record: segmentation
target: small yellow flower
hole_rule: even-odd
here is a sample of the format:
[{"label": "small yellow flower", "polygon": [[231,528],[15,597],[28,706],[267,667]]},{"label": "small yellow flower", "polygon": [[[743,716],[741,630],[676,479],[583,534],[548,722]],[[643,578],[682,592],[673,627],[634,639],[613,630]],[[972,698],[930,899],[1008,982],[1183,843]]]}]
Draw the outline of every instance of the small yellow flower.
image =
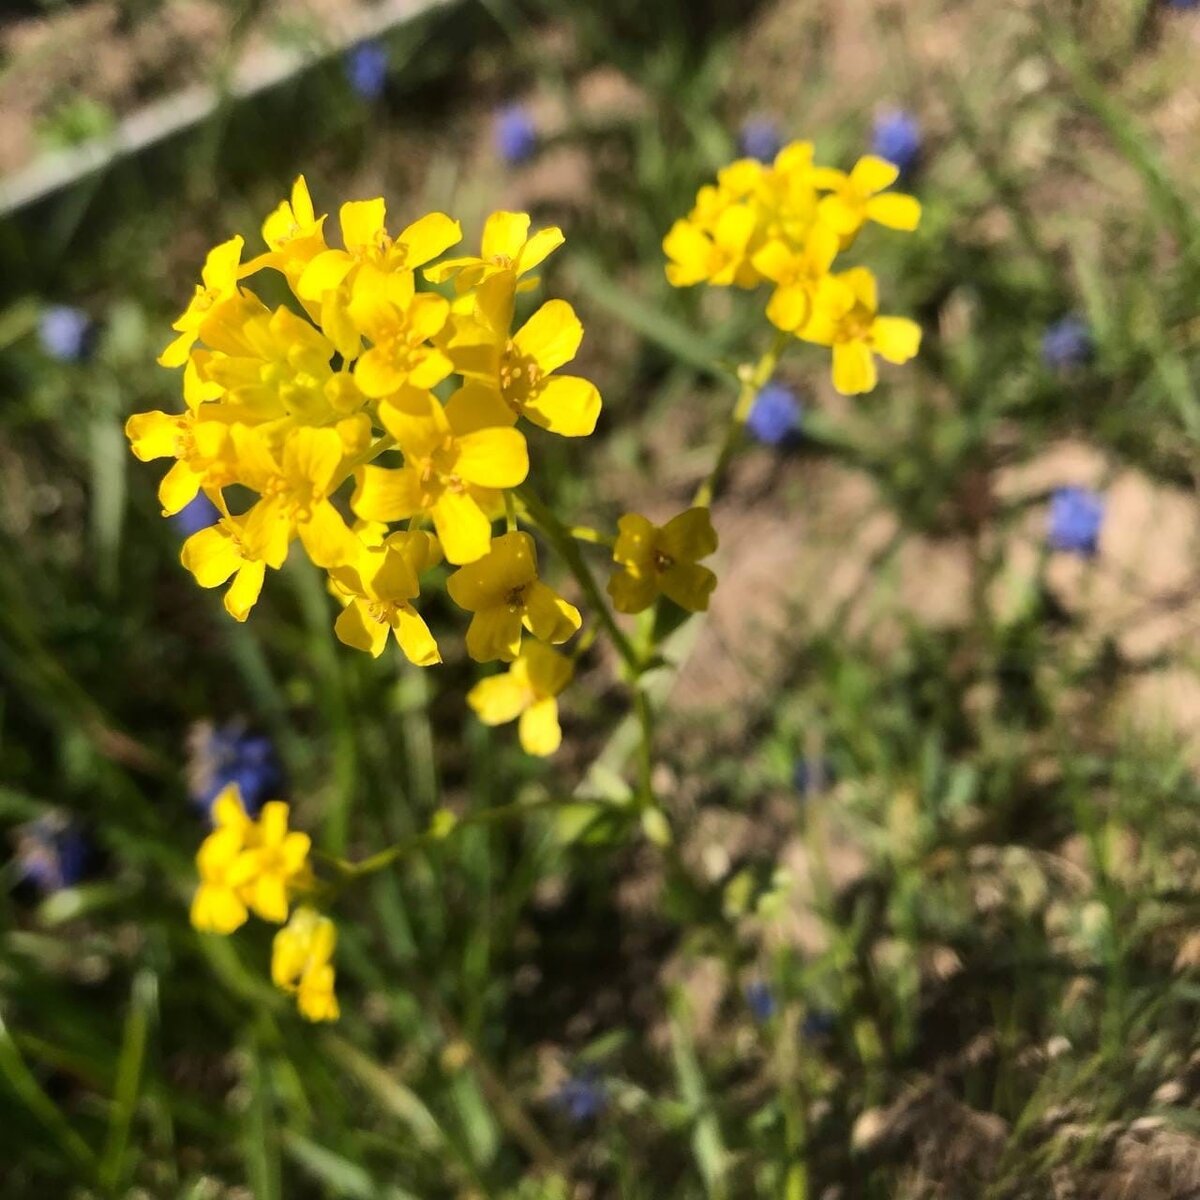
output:
[{"label": "small yellow flower", "polygon": [[354,380],[365,396],[377,399],[391,395],[405,387],[424,389],[433,388],[451,373],[454,365],[442,352],[429,344],[429,339],[442,330],[449,314],[449,304],[443,297],[428,293],[416,293],[413,272],[405,271],[389,275],[372,268],[360,272],[348,310],[357,328],[373,342],[372,347],[364,352],[354,366]]},{"label": "small yellow flower", "polygon": [[258,819],[253,825],[244,847],[227,871],[226,881],[236,888],[243,902],[262,919],[280,924],[287,919],[290,893],[306,886],[311,876],[307,860],[312,841],[306,833],[288,830],[289,805],[281,801],[270,801],[264,805]]},{"label": "small yellow flower", "polygon": [[334,593],[347,604],[335,623],[335,634],[344,644],[380,657],[387,643],[389,632],[393,633],[407,658],[417,666],[429,666],[442,661],[436,642],[426,624],[410,602],[419,595],[419,574],[442,559],[435,537],[421,531],[393,533],[376,548],[363,543],[357,557],[345,566],[330,571]]},{"label": "small yellow flower", "polygon": [[304,426],[289,431],[278,458],[267,429],[237,425],[230,431],[238,461],[238,481],[258,492],[261,497],[245,515],[241,525],[241,536],[246,556],[277,570],[284,564],[292,538],[298,535],[312,563],[325,568],[340,565],[353,550],[353,539],[341,516],[328,498],[346,449],[338,429]]},{"label": "small yellow flower", "polygon": [[444,408],[430,393],[407,389],[379,406],[380,420],[395,439],[406,461],[400,470],[367,465],[356,474],[357,486],[350,503],[355,514],[364,520],[390,522],[427,512],[431,517],[447,561],[458,564],[474,561],[488,552],[491,534],[490,510],[495,507],[496,490],[520,485],[528,473],[528,454],[524,436],[513,428],[495,427],[491,413],[480,410],[479,402],[460,390]]},{"label": "small yellow flower", "polygon": [[454,277],[459,293],[470,291],[485,280],[500,273],[510,273],[517,279],[537,267],[565,241],[561,228],[551,227],[541,230],[530,237],[528,232],[531,221],[529,214],[498,211],[488,217],[483,230],[480,255],[449,259],[425,270],[426,279],[438,284]]},{"label": "small yellow flower", "polygon": [[578,610],[538,579],[536,549],[530,534],[513,531],[493,540],[490,551],[481,559],[463,567],[450,576],[446,586],[454,602],[473,615],[466,637],[467,652],[478,662],[515,660],[520,652],[523,628],[542,641],[559,644],[567,640],[582,624]]},{"label": "small yellow flower", "polygon": [[230,934],[247,920],[248,910],[231,875],[251,828],[251,823],[244,810],[237,784],[231,784],[218,795],[213,804],[214,831],[206,837],[197,854],[196,861],[200,882],[191,904],[190,919],[192,926],[202,932]]},{"label": "small yellow flower", "polygon": [[489,725],[505,724],[519,717],[519,736],[522,747],[531,756],[549,756],[559,748],[562,736],[558,718],[557,697],[572,679],[573,669],[570,659],[538,641],[529,641],[507,672],[479,681],[466,698],[482,722]]},{"label": "small yellow flower", "polygon": [[614,574],[607,585],[617,611],[636,614],[649,607],[660,593],[690,612],[705,611],[717,580],[712,571],[697,562],[715,552],[718,544],[707,507],[697,507],[685,511],[660,528],[639,514],[625,514],[618,522],[619,534],[613,550],[613,560],[623,568]]},{"label": "small yellow flower", "polygon": [[326,215],[317,217],[304,176],[300,174],[294,182],[289,199],[284,199],[266,218],[262,227],[262,238],[270,250],[247,264],[248,271],[268,267],[278,270],[285,276],[294,291],[302,274],[312,260],[327,249],[323,232]]},{"label": "small yellow flower", "polygon": [[218,414],[200,415],[190,410],[175,414],[156,411],[133,414],[126,423],[125,432],[135,456],[144,461],[173,456],[177,460],[160,482],[158,496],[165,515],[175,514],[193,500],[203,486],[213,490],[233,482],[236,468],[229,436],[229,426]]},{"label": "small yellow flower", "polygon": [[918,353],[922,330],[913,320],[900,317],[878,315],[877,283],[873,275],[867,268],[855,268],[823,280],[814,297],[812,314],[808,324],[798,331],[798,336],[807,341],[833,348],[833,385],[843,396],[871,392],[878,381],[874,355],[896,364],[906,363]]},{"label": "small yellow flower", "polygon": [[820,201],[818,212],[822,221],[833,229],[844,241],[853,238],[867,221],[873,221],[888,228],[904,231],[916,230],[920,220],[921,206],[914,197],[899,193],[884,193],[899,177],[899,168],[883,159],[869,155],[861,158],[848,174],[832,168],[817,168],[813,175],[818,188],[832,192]]},{"label": "small yellow flower", "polygon": [[186,310],[173,324],[172,328],[180,335],[165,348],[158,360],[162,366],[174,367],[183,366],[202,328],[216,307],[238,295],[238,280],[244,273],[240,263],[244,239],[238,235],[212,249],[207,256],[202,272],[202,282],[198,284]]},{"label": "small yellow flower", "polygon": [[494,405],[496,423],[511,424],[520,414],[533,423],[561,436],[587,436],[593,432],[602,406],[598,388],[585,378],[552,374],[575,357],[583,337],[583,327],[571,305],[561,300],[551,300],[542,305],[514,335],[509,336],[514,310],[514,275],[497,275],[483,281],[476,290],[474,318],[458,321],[456,331],[446,349],[470,389],[486,392],[502,403]]},{"label": "small yellow flower", "polygon": [[768,303],[766,315],[776,327],[792,333],[807,321],[811,313],[813,298],[822,279],[827,276],[840,247],[839,236],[825,224],[817,223],[812,226],[800,251],[792,249],[789,243],[779,238],[770,241],[752,257],[754,266],[764,277],[777,285]]},{"label": "small yellow flower", "polygon": [[703,282],[716,286],[755,287],[762,277],[752,264],[752,242],[759,227],[758,216],[751,204],[731,203],[724,206],[707,229],[686,218],[676,221],[663,240],[663,249],[669,260],[666,269],[667,279],[674,287],[684,287]]},{"label": "small yellow flower", "polygon": [[215,525],[198,531],[186,539],[181,550],[181,562],[202,588],[220,587],[233,576],[233,582],[224,597],[225,608],[237,621],[245,621],[260,595],[265,576],[266,564],[262,560],[249,557],[244,542],[245,517],[224,515]]},{"label": "small yellow flower", "polygon": [[305,906],[295,909],[288,924],[274,935],[271,972],[274,985],[297,996],[299,1012],[309,1021],[333,1021],[339,1018],[339,1008],[334,989],[335,973],[331,961],[336,947],[337,931],[330,919]]}]

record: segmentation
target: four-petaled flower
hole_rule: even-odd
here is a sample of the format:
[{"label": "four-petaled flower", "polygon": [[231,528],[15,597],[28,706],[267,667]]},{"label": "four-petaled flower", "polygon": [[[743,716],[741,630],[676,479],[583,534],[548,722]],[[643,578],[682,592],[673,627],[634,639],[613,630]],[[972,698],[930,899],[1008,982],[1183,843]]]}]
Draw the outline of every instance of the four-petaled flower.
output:
[{"label": "four-petaled flower", "polygon": [[519,718],[518,734],[523,749],[530,755],[549,756],[559,748],[562,736],[558,718],[557,697],[570,681],[573,674],[572,663],[568,658],[538,641],[529,641],[523,647],[519,656],[505,673],[482,680],[473,687],[466,700],[485,724],[500,725]]},{"label": "four-petaled flower", "polygon": [[538,578],[536,549],[530,534],[513,531],[495,539],[487,555],[455,572],[446,583],[450,596],[459,606],[473,615],[465,638],[469,656],[479,662],[515,660],[520,652],[523,628],[542,641],[560,645],[582,626],[579,611]]},{"label": "four-petaled flower", "polygon": [[849,174],[833,168],[816,168],[813,174],[817,187],[831,192],[820,200],[818,216],[844,240],[853,238],[866,222],[871,221],[892,229],[910,232],[916,229],[920,221],[921,205],[915,198],[905,194],[885,191],[898,179],[900,172],[896,165],[871,154],[859,159]]},{"label": "four-petaled flower", "polygon": [[623,515],[618,522],[619,535],[613,549],[613,560],[622,568],[611,577],[607,589],[618,612],[637,613],[649,607],[659,594],[663,594],[687,611],[705,611],[717,580],[713,572],[698,562],[716,551],[718,542],[707,507],[694,507],[678,515],[660,528],[643,516],[632,513]]},{"label": "four-petaled flower", "polygon": [[304,1018],[313,1022],[337,1020],[340,1014],[335,991],[335,971],[331,961],[336,947],[337,931],[332,921],[309,907],[301,906],[295,910],[287,925],[277,932],[273,942],[271,968],[272,980],[276,986],[296,996],[299,1011]]}]

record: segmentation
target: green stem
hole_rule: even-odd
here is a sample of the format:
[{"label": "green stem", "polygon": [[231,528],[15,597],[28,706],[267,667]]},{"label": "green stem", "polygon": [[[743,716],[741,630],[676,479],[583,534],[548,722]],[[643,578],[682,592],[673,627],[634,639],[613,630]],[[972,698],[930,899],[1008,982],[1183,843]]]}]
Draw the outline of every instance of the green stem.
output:
[{"label": "green stem", "polygon": [[635,706],[640,729],[639,764],[639,801],[643,808],[652,807],[655,803],[652,779],[653,763],[653,711],[645,688],[639,685],[636,690]]},{"label": "green stem", "polygon": [[328,862],[339,872],[345,882],[356,880],[384,869],[403,857],[442,842],[459,829],[478,826],[499,824],[522,819],[526,814],[573,802],[555,797],[546,797],[539,800],[519,801],[473,812],[457,818],[448,813],[446,826],[440,829],[436,822],[430,829],[403,839],[380,851],[356,862],[338,858],[326,858]]},{"label": "green stem", "polygon": [[698,488],[693,500],[693,507],[706,507],[710,505],[727,467],[739,445],[744,427],[757,394],[773,375],[784,351],[791,340],[791,335],[781,331],[776,333],[773,343],[753,366],[745,365],[738,371],[741,385],[728,422],[724,438],[710,473]]},{"label": "green stem", "polygon": [[597,618],[604,626],[620,656],[634,677],[641,673],[642,663],[630,640],[617,624],[605,598],[567,527],[563,525],[545,503],[526,484],[515,490],[524,507],[527,515],[551,542],[560,557],[574,576]]}]

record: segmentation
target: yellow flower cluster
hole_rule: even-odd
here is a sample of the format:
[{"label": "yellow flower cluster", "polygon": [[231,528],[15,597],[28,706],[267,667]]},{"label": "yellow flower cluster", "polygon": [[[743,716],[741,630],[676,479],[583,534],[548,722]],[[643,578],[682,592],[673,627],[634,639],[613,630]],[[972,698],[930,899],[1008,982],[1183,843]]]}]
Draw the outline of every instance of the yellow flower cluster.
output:
[{"label": "yellow flower cluster", "polygon": [[876,279],[870,270],[862,266],[834,272],[837,256],[850,249],[864,225],[870,221],[894,230],[913,231],[920,221],[920,206],[915,198],[888,190],[900,174],[892,164],[873,156],[862,157],[849,173],[815,165],[811,142],[795,142],[783,148],[771,165],[743,158],[719,171],[716,184],[701,188],[691,214],[675,223],[663,241],[668,281],[679,288],[701,283],[752,289],[766,282],[774,285],[765,314],[778,329],[809,342],[832,348],[834,386],[844,395],[871,392],[877,381],[876,356],[901,364],[917,355],[921,329],[908,318],[879,315]]},{"label": "yellow flower cluster", "polygon": [[[529,216],[498,211],[487,220],[479,255],[433,261],[462,237],[459,224],[441,212],[428,214],[391,236],[382,199],[346,203],[340,209],[341,248],[329,246],[302,176],[262,227],[267,251],[243,264],[243,240],[238,236],[210,251],[194,295],[159,362],[183,369],[184,412],[147,412],[131,417],[126,432],[139,459],[174,458],[158,492],[166,514],[177,512],[202,490],[219,506],[221,520],[186,541],[182,560],[203,587],[231,582],[224,601],[232,616],[244,620],[261,592],[266,569],[281,567],[294,539],[330,577],[331,589],[345,607],[335,629],[345,643],[379,655],[392,632],[406,655],[421,666],[441,661],[437,646],[415,607],[422,572],[444,559],[498,581],[512,557],[492,544],[492,523],[504,510],[504,492],[524,482],[530,466],[519,417],[570,438],[592,433],[602,404],[594,384],[557,371],[576,355],[583,329],[570,304],[549,300],[514,332],[516,296],[537,284],[528,275],[564,241],[558,228],[529,234]],[[283,274],[294,304],[268,308],[242,281],[266,268]],[[517,645],[480,634],[471,643],[490,647],[485,657],[514,657]],[[333,496],[353,478],[352,524]],[[562,640],[562,623],[548,627],[531,613],[525,626]],[[251,505],[233,512],[234,488],[253,493]],[[418,286],[450,284],[450,297]],[[399,452],[395,466],[374,461]]]},{"label": "yellow flower cluster", "polygon": [[[212,812],[214,827],[195,856],[200,882],[191,904],[190,919],[196,930],[228,935],[243,925],[251,912],[270,923],[281,924],[288,920],[290,903],[297,894],[312,889],[312,875],[308,860],[311,844],[308,834],[288,829],[289,805],[276,800],[265,804],[257,821],[246,814],[236,783],[225,788],[214,801]],[[333,1020],[338,1014],[331,960],[337,936],[331,921],[302,906],[294,911],[291,922],[276,936],[272,967],[272,976],[279,987],[298,994],[300,1012],[310,1020]]]}]

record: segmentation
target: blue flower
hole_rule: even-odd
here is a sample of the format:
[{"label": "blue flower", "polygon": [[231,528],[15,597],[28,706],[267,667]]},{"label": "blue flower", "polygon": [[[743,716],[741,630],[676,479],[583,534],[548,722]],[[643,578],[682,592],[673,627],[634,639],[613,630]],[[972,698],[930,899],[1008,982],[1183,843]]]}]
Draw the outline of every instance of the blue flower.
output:
[{"label": "blue flower", "polygon": [[1066,316],[1048,327],[1044,334],[1042,344],[1042,356],[1046,365],[1053,370],[1062,370],[1083,365],[1091,359],[1094,347],[1090,330],[1086,322],[1077,316]]},{"label": "blue flower", "polygon": [[919,123],[913,115],[903,110],[893,109],[880,113],[875,119],[872,137],[872,152],[896,166],[902,174],[912,171],[918,163],[922,148],[922,135]]},{"label": "blue flower", "polygon": [[831,787],[836,780],[836,773],[832,761],[828,758],[813,759],[801,758],[796,761],[793,772],[793,786],[804,795],[821,792]]},{"label": "blue flower", "polygon": [[567,1115],[572,1122],[581,1124],[593,1120],[601,1114],[606,1106],[606,1097],[596,1069],[592,1067],[586,1067],[563,1082],[553,1096],[552,1103]]},{"label": "blue flower", "polygon": [[53,358],[65,362],[78,362],[86,356],[90,348],[93,324],[89,316],[80,309],[68,306],[59,305],[46,308],[40,319],[38,329],[39,338],[44,351]]},{"label": "blue flower", "polygon": [[1091,557],[1097,553],[1105,506],[1103,496],[1093,490],[1076,486],[1065,486],[1053,492],[1050,503],[1047,536],[1051,549]]},{"label": "blue flower", "polygon": [[522,105],[514,103],[500,109],[496,115],[494,131],[494,146],[499,157],[509,165],[516,165],[530,158],[537,148],[538,138],[537,128],[529,111]]},{"label": "blue flower", "polygon": [[220,519],[221,513],[205,493],[201,492],[182,509],[169,518],[184,537],[190,536],[217,523]]},{"label": "blue flower", "polygon": [[16,858],[22,879],[30,882],[44,893],[51,893],[78,883],[83,876],[89,856],[89,844],[81,829],[63,814],[47,814],[18,827],[16,834]]},{"label": "blue flower", "polygon": [[347,53],[345,61],[346,76],[353,90],[364,100],[374,100],[380,97],[385,89],[388,77],[389,57],[387,48],[379,41],[367,41],[356,46]]},{"label": "blue flower", "polygon": [[777,124],[774,119],[766,116],[753,116],[746,119],[742,124],[739,135],[739,145],[742,154],[765,163],[773,161],[782,146],[782,138]]},{"label": "blue flower", "polygon": [[267,736],[248,732],[240,723],[217,727],[205,722],[195,726],[189,739],[189,791],[195,803],[208,810],[219,793],[230,784],[238,785],[246,811],[253,816],[267,800],[278,798],[283,790],[283,772],[273,743]]},{"label": "blue flower", "polygon": [[772,1018],[776,1011],[776,1004],[774,996],[768,984],[760,980],[756,980],[748,985],[745,990],[746,1001],[752,1015],[757,1022],[764,1023]]},{"label": "blue flower", "polygon": [[799,435],[803,418],[803,406],[790,389],[778,384],[769,384],[760,390],[755,398],[746,422],[747,430],[759,441],[769,445],[779,446],[795,441]]},{"label": "blue flower", "polygon": [[1200,4],[1200,0],[1165,0],[1168,7],[1179,9],[1192,9],[1196,7]]}]

